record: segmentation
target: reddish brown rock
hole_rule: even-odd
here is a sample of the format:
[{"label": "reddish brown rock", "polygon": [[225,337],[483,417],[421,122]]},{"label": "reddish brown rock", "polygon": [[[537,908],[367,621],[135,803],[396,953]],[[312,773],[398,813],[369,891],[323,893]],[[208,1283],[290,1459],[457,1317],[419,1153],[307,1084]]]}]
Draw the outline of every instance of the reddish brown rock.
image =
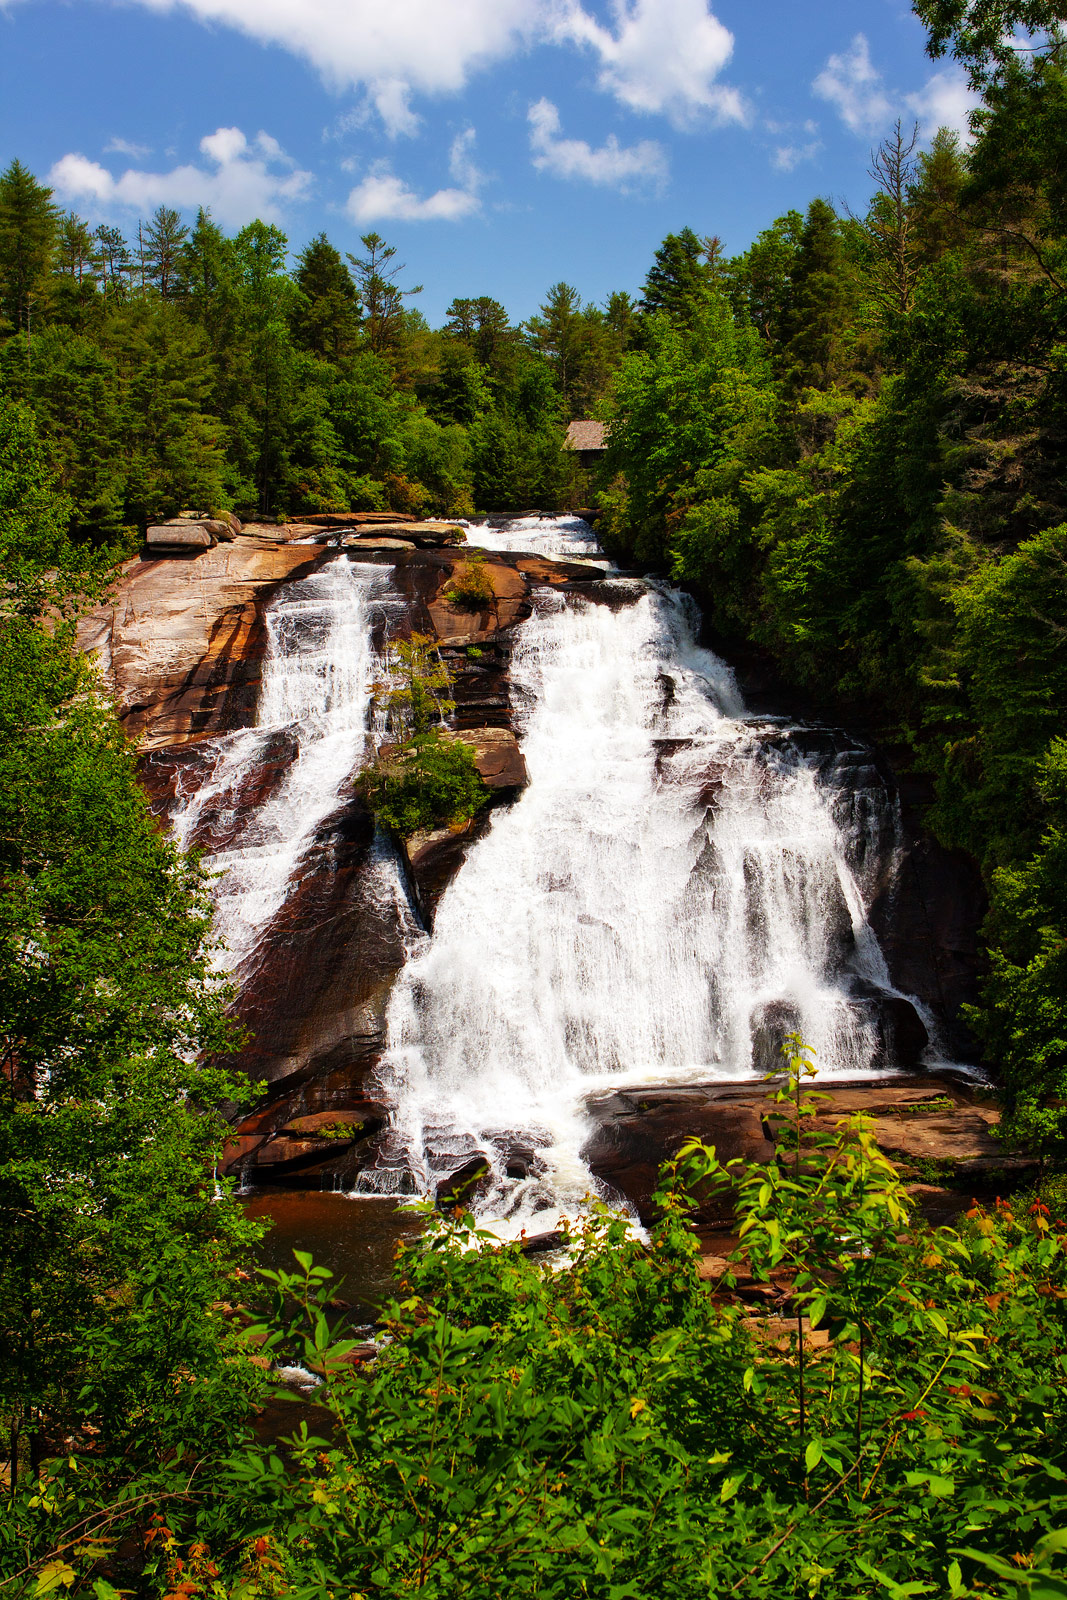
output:
[{"label": "reddish brown rock", "polygon": [[466,744],[473,752],[477,771],[488,788],[496,790],[514,790],[524,787],[528,780],[526,764],[516,737],[509,729],[494,727],[483,727],[446,732],[445,737]]},{"label": "reddish brown rock", "polygon": [[126,729],[149,750],[252,723],[266,639],[262,613],[280,583],[307,574],[325,555],[314,548],[275,547],[261,540],[241,539],[194,555],[139,560],[126,564],[114,602],[94,610],[79,626],[81,646],[95,652]]},{"label": "reddish brown rock", "polygon": [[[655,1216],[651,1200],[660,1166],[693,1136],[714,1147],[721,1159],[765,1162],[773,1158],[773,1130],[789,1113],[773,1102],[764,1084],[756,1082],[637,1089],[590,1097],[587,1103],[594,1128],[582,1152],[593,1173],[610,1188],[632,1202],[645,1222]],[[1034,1172],[1034,1164],[1007,1151],[993,1136],[999,1113],[980,1088],[955,1077],[927,1076],[813,1085],[825,1097],[813,1126],[831,1134],[842,1119],[858,1112],[873,1118],[875,1138],[906,1177],[934,1170],[962,1196],[1026,1181]],[[729,1201],[700,1208],[696,1219],[707,1228],[729,1224]],[[929,1194],[943,1197],[946,1191],[933,1186]]]}]

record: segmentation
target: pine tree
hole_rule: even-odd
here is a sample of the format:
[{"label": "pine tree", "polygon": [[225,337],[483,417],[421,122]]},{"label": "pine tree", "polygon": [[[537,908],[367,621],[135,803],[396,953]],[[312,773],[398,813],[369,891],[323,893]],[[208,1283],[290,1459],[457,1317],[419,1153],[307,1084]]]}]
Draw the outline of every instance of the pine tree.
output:
[{"label": "pine tree", "polygon": [[909,195],[913,215],[917,250],[923,262],[928,264],[940,259],[949,251],[958,247],[965,239],[967,231],[960,213],[960,196],[966,177],[966,163],[958,135],[946,128],[940,128],[927,151],[920,152],[917,171]]},{"label": "pine tree", "polygon": [[839,221],[828,201],[818,198],[810,203],[792,272],[792,287],[786,326],[789,336],[786,354],[789,388],[796,393],[808,387],[828,388],[840,374],[840,348],[851,299],[848,264],[844,252]]},{"label": "pine tree", "polygon": [[188,237],[188,230],[181,222],[178,212],[161,204],[144,230],[143,237],[146,276],[155,286],[163,299],[170,299],[175,292],[182,248]]},{"label": "pine tree", "polygon": [[422,293],[422,285],[402,290],[395,281],[405,269],[403,264],[391,265],[396,254],[396,247],[387,245],[379,234],[372,232],[360,237],[367,255],[359,258],[348,253],[347,258],[353,267],[360,309],[362,333],[367,346],[376,355],[395,358],[399,354],[404,328],[403,299]]},{"label": "pine tree", "polygon": [[321,232],[298,257],[295,278],[304,298],[294,313],[294,334],[299,345],[323,359],[338,363],[352,355],[357,345],[359,329],[359,302],[355,284],[340,254]]},{"label": "pine tree", "polygon": [[563,281],[552,286],[537,315],[529,320],[526,326],[532,347],[551,364],[558,390],[567,411],[571,412],[578,381],[582,354],[583,330],[580,295],[577,289]]},{"label": "pine tree", "polygon": [[131,270],[131,258],[127,243],[120,229],[102,224],[94,231],[99,259],[102,285],[106,301],[110,304],[120,303],[127,297]]},{"label": "pine tree", "polygon": [[[656,252],[653,265],[643,286],[639,309],[647,317],[660,311],[675,320],[690,325],[702,306],[707,304],[713,272],[713,262],[719,250],[719,240],[703,240],[687,226],[678,234],[669,234]],[[712,253],[712,262],[708,258],[709,248]]]},{"label": "pine tree", "polygon": [[47,309],[49,297],[49,279],[60,212],[51,201],[52,191],[39,183],[17,159],[0,176],[0,314],[16,333],[24,333],[29,346],[33,327]]},{"label": "pine tree", "polygon": [[58,226],[55,258],[56,284],[56,313],[60,320],[75,328],[84,329],[100,305],[98,289],[103,267],[97,240],[85,221],[74,214],[63,216]]}]

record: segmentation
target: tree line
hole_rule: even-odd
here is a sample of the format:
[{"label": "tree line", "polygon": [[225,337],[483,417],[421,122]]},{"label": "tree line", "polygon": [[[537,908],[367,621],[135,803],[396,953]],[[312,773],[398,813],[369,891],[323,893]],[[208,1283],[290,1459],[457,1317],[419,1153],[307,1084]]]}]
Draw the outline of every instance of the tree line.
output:
[{"label": "tree line", "polygon": [[202,210],[191,225],[163,205],[132,235],[61,212],[47,189],[16,159],[0,176],[0,389],[32,408],[51,468],[72,503],[75,530],[100,543],[188,505],[237,509],[252,514],[364,509],[446,513],[561,505],[573,487],[572,464],[560,453],[566,421],[589,410],[603,392],[625,346],[633,304],[625,293],[611,296],[605,309],[584,303],[572,285],[556,284],[536,316],[516,327],[499,301],[484,295],[454,300],[442,328],[434,331],[412,304],[421,287],[404,287],[395,249],[374,232],[363,236],[359,254],[343,254],[321,233],[292,262],[282,230],[257,220],[230,238]]}]

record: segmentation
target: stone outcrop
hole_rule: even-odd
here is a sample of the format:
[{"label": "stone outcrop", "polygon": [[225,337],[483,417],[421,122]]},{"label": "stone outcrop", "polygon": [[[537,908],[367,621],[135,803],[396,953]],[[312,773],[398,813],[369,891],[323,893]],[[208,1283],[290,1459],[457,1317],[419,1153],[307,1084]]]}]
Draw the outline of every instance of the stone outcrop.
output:
[{"label": "stone outcrop", "polygon": [[246,533],[232,542],[156,559],[150,556],[126,564],[114,601],[98,608],[82,621],[78,635],[84,648],[95,653],[124,725],[146,752],[252,723],[267,637],[262,614],[280,584],[309,573],[325,554],[314,547],[277,546]]},{"label": "stone outcrop", "polygon": [[[830,1133],[841,1119],[859,1111],[873,1119],[873,1135],[904,1177],[915,1183],[919,1203],[938,1217],[962,1210],[973,1195],[993,1194],[1026,1180],[1036,1170],[1028,1159],[1007,1153],[994,1134],[1000,1116],[989,1094],[957,1074],[927,1075],[847,1082],[827,1080],[812,1086],[826,1098],[811,1126]],[[765,1164],[773,1158],[775,1124],[783,1114],[760,1082],[743,1083],[650,1087],[593,1096],[586,1101],[592,1129],[581,1154],[608,1191],[631,1202],[646,1223],[655,1217],[652,1198],[660,1165],[693,1136],[714,1147],[721,1159]],[[704,1203],[696,1219],[707,1229],[729,1229],[729,1205]]]}]

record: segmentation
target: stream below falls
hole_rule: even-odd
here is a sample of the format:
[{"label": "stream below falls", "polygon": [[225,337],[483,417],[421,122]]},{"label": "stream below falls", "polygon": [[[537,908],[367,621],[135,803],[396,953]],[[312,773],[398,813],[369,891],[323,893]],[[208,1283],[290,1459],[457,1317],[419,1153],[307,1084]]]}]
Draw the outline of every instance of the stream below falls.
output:
[{"label": "stream below falls", "polygon": [[[869,750],[837,729],[748,712],[730,667],[699,644],[700,614],[692,599],[667,584],[615,574],[601,557],[578,594],[535,588],[532,615],[512,630],[510,674],[513,715],[530,781],[511,804],[498,807],[444,891],[429,932],[417,914],[396,849],[379,835],[367,869],[394,910],[406,957],[388,998],[385,1044],[370,1083],[390,1114],[353,1186],[362,1196],[434,1195],[452,1173],[483,1160],[476,1209],[506,1230],[542,1230],[598,1187],[581,1155],[589,1133],[588,1096],[614,1087],[741,1081],[775,1068],[784,1032],[799,1030],[825,1075],[853,1078],[942,1063],[935,1020],[920,1002],[895,990],[868,915],[875,897],[891,893],[901,840],[897,806]],[[214,739],[206,776],[175,800],[170,817],[179,840],[203,844],[215,871],[219,926],[238,979],[257,963],[257,942],[300,875],[322,821],[340,805],[383,731],[375,726],[372,691],[382,638],[403,621],[385,567],[338,555],[309,577],[284,586],[272,604],[257,727]],[[596,563],[599,553],[589,527],[571,517],[471,525],[470,544]],[[282,747],[285,774],[261,796],[252,775]]]}]

